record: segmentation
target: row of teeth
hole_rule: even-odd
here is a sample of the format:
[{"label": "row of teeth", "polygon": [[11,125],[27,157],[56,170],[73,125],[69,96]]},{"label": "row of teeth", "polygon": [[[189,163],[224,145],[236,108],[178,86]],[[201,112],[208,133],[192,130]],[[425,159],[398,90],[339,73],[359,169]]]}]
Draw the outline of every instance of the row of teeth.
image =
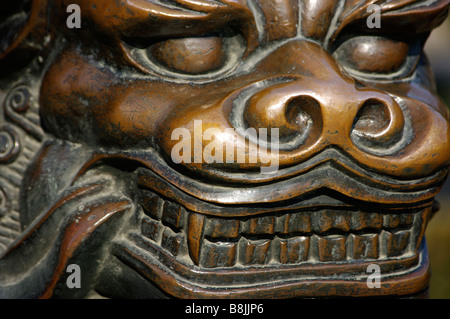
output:
[{"label": "row of teeth", "polygon": [[142,234],[179,259],[189,255],[187,260],[197,265],[208,268],[237,266],[242,265],[295,264],[306,262],[332,262],[358,259],[363,260],[407,257],[414,254],[420,242],[426,224],[427,210],[411,213],[392,213],[386,214],[324,209],[319,211],[288,213],[239,219],[212,217],[186,211],[181,205],[168,201],[164,201],[153,193],[146,193],[141,202],[145,213],[142,219],[141,228]]}]

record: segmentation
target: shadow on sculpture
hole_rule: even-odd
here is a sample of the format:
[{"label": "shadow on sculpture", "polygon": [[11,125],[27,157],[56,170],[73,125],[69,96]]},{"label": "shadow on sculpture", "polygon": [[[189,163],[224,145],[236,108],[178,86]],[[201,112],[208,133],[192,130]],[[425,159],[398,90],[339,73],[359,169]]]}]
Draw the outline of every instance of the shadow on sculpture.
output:
[{"label": "shadow on sculpture", "polygon": [[[80,28],[67,27],[69,1],[23,0],[8,4],[0,20],[0,103],[0,298],[76,298],[97,297],[120,298],[276,298],[342,296],[426,296],[431,272],[423,233],[431,216],[439,209],[434,199],[447,177],[450,154],[449,111],[436,93],[433,77],[422,49],[429,33],[445,19],[450,0],[347,1],[283,0],[267,1],[161,0],[79,1]],[[369,6],[376,2],[381,13],[380,27],[368,28]],[[79,284],[71,287],[69,269],[82,269]],[[378,286],[369,285],[374,265],[378,272]]]}]

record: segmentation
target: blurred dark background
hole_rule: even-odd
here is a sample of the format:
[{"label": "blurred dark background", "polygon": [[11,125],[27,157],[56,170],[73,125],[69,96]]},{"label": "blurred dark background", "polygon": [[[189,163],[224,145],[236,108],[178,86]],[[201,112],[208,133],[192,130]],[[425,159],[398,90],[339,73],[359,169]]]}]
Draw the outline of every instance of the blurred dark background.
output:
[{"label": "blurred dark background", "polygon": [[[450,299],[450,178],[437,198],[440,203],[441,209],[432,219],[429,224],[426,233],[426,238],[428,245],[431,262],[432,276],[430,290],[430,298],[437,299]],[[429,58],[435,73],[438,92],[450,107],[450,20],[448,17],[444,24],[434,30],[426,44],[425,50]]]}]

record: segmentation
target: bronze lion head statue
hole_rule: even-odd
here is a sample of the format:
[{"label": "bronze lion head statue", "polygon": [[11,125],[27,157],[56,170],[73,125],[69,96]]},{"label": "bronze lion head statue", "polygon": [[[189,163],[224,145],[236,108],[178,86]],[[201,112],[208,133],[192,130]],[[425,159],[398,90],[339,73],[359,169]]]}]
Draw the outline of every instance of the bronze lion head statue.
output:
[{"label": "bronze lion head statue", "polygon": [[[423,50],[427,37],[445,18],[450,0],[355,1],[351,0],[114,0],[25,0],[6,3],[0,26],[0,100],[2,111],[0,118],[0,298],[94,297],[123,298],[281,298],[337,296],[410,296],[423,294],[429,285],[430,273],[424,230],[438,206],[434,199],[447,177],[450,158],[449,110],[437,95],[432,72]],[[69,284],[73,264],[82,270],[79,284]],[[379,286],[368,285],[373,264],[378,270]]]}]

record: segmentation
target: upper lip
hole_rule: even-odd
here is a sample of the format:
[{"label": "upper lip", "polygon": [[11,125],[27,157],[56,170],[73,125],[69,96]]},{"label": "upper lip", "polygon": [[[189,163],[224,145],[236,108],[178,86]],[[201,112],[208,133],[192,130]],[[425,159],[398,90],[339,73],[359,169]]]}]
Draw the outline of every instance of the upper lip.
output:
[{"label": "upper lip", "polygon": [[434,174],[424,178],[414,179],[399,179],[391,177],[386,174],[380,174],[373,171],[369,171],[360,165],[343,151],[336,147],[328,147],[323,150],[302,163],[277,170],[271,174],[260,174],[259,171],[253,172],[236,172],[212,168],[204,165],[203,170],[208,178],[212,178],[222,182],[229,182],[247,184],[256,184],[269,183],[295,177],[308,172],[323,164],[329,163],[335,166],[338,166],[352,176],[356,176],[363,181],[370,179],[371,184],[375,183],[378,188],[390,190],[413,190],[423,189],[437,183],[445,177],[447,169],[441,170]]},{"label": "upper lip", "polygon": [[[240,176],[243,180],[253,180],[253,184],[245,183],[228,183],[212,181],[206,178],[201,181],[179,172],[170,166],[158,152],[152,149],[141,151],[129,151],[110,153],[98,153],[87,163],[80,173],[95,162],[107,158],[124,158],[138,162],[144,167],[138,169],[138,184],[143,187],[152,188],[159,192],[162,186],[178,201],[187,205],[199,213],[206,211],[210,214],[244,215],[281,210],[297,209],[303,207],[322,205],[335,206],[355,206],[355,204],[370,207],[374,205],[382,206],[386,209],[394,209],[428,206],[435,196],[440,190],[447,174],[447,170],[441,170],[426,178],[411,180],[401,180],[372,173],[361,167],[341,152],[334,149],[326,150],[316,157],[296,166],[282,169],[278,172],[275,181],[268,182],[258,175]],[[315,200],[321,195],[327,199],[320,201]]]},{"label": "upper lip", "polygon": [[[228,217],[251,215],[273,212],[279,212],[311,207],[359,207],[369,209],[395,210],[430,206],[435,195],[440,189],[439,185],[422,191],[405,192],[389,192],[361,184],[333,168],[323,167],[322,169],[300,176],[296,179],[280,182],[275,185],[266,185],[255,187],[236,188],[219,186],[213,188],[210,184],[200,183],[201,188],[188,188],[192,180],[182,181],[178,180],[179,185],[172,185],[150,170],[146,169],[140,169],[138,175],[138,184],[142,187],[165,193],[169,197],[195,212]],[[310,185],[311,189],[306,192],[303,190]],[[346,186],[342,187],[343,182],[347,182]],[[309,183],[305,187],[302,183]]]}]

